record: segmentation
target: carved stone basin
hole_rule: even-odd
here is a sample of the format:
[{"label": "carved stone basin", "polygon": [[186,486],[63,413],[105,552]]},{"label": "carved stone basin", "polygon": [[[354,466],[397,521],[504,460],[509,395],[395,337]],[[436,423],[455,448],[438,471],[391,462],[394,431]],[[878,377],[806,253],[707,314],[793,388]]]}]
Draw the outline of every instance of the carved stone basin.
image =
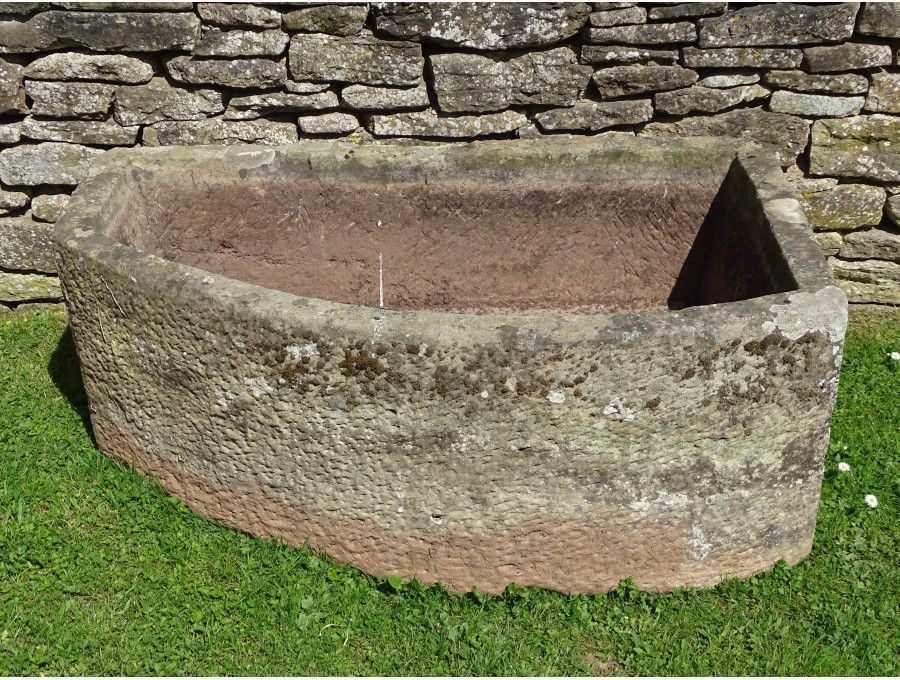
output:
[{"label": "carved stone basin", "polygon": [[776,163],[710,141],[563,138],[416,147],[318,142],[286,147],[210,147],[114,150],[101,157],[57,226],[61,273],[97,441],[104,452],[153,477],[205,517],[257,535],[312,548],[368,572],[496,593],[512,582],[570,592],[603,592],[629,576],[644,590],[706,585],[763,571],[782,559],[794,564],[810,551],[846,321],[846,304]]}]

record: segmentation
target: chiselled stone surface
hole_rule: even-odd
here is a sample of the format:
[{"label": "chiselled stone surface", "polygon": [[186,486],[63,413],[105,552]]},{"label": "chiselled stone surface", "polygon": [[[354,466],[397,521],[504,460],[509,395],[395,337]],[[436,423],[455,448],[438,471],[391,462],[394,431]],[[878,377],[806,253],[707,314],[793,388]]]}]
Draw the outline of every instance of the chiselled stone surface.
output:
[{"label": "chiselled stone surface", "polygon": [[194,47],[192,53],[198,56],[232,57],[251,56],[278,56],[283,53],[288,42],[287,34],[279,30],[252,31],[248,30],[224,30],[217,28],[210,28],[203,32],[200,39]]},{"label": "chiselled stone surface", "polygon": [[801,203],[810,225],[815,229],[828,230],[849,230],[878,224],[882,217],[882,211],[885,201],[885,190],[879,187],[861,184],[840,184],[828,190],[801,193]]},{"label": "chiselled stone surface", "polygon": [[606,27],[645,23],[647,18],[647,10],[642,7],[636,6],[631,7],[597,11],[590,14],[589,21],[591,27]]},{"label": "chiselled stone surface", "polygon": [[285,14],[283,18],[284,27],[288,30],[328,34],[342,36],[348,36],[357,34],[361,31],[368,13],[368,7],[364,5],[344,5],[331,4],[299,8]]},{"label": "chiselled stone surface", "polygon": [[145,128],[143,135],[144,144],[150,146],[172,145],[189,146],[204,144],[229,144],[250,143],[272,145],[295,143],[298,138],[296,125],[289,122],[278,122],[266,120],[250,120],[230,121],[215,119],[192,121],[162,121]]},{"label": "chiselled stone surface", "polygon": [[391,42],[364,35],[347,37],[341,37],[322,34],[296,34],[291,40],[289,54],[290,75],[296,80],[321,81],[337,81],[372,85],[415,86],[422,77],[424,62],[420,45],[412,42]]},{"label": "chiselled stone surface", "polygon": [[116,88],[112,85],[99,83],[76,83],[41,81],[26,81],[26,90],[32,101],[32,113],[36,115],[56,118],[105,119],[108,115]]},{"label": "chiselled stone surface", "polygon": [[599,102],[588,101],[581,102],[570,108],[552,110],[538,113],[535,118],[542,129],[549,131],[600,131],[614,126],[641,123],[651,119],[653,110],[650,100],[629,100],[625,101]]},{"label": "chiselled stone surface", "polygon": [[19,65],[0,60],[0,114],[11,113],[23,113],[28,111],[26,100],[26,94],[23,84],[23,68]]},{"label": "chiselled stone surface", "polygon": [[77,12],[53,10],[35,15],[24,22],[0,21],[0,52],[17,53],[77,46],[99,51],[148,52],[175,50],[189,50],[199,37],[200,19],[192,13],[116,12]]},{"label": "chiselled stone surface", "polygon": [[21,138],[21,123],[17,122],[0,124],[0,145],[10,145],[18,142]]},{"label": "chiselled stone surface", "polygon": [[7,215],[14,212],[18,212],[29,204],[29,196],[23,192],[13,191],[8,191],[0,189],[0,215]]},{"label": "chiselled stone surface", "polygon": [[893,57],[890,47],[886,45],[865,44],[857,43],[846,43],[841,45],[812,47],[804,49],[804,68],[813,73],[821,73],[856,70],[888,65],[892,63]]},{"label": "chiselled stone surface", "polygon": [[337,108],[339,102],[336,93],[329,91],[308,94],[301,94],[278,92],[232,98],[225,113],[224,118],[233,120],[248,119],[254,119],[267,114],[312,111],[333,108]]},{"label": "chiselled stone surface", "polygon": [[33,197],[31,204],[31,211],[32,217],[36,220],[44,222],[56,222],[69,204],[70,196],[66,194],[43,194]]},{"label": "chiselled stone surface", "polygon": [[172,86],[163,78],[154,78],[147,85],[137,86],[121,87],[116,91],[114,110],[114,115],[117,122],[125,126],[149,124],[165,120],[186,120],[201,119],[221,112],[225,109],[222,94],[216,91],[200,89],[192,91]]},{"label": "chiselled stone surface", "polygon": [[698,80],[698,75],[695,71],[675,65],[665,66],[651,64],[649,65],[630,65],[613,67],[596,71],[592,77],[593,82],[604,99],[609,99],[652,92],[656,92],[687,87]]},{"label": "chiselled stone surface", "polygon": [[649,8],[648,13],[649,19],[654,20],[679,19],[714,15],[724,13],[727,9],[727,2],[692,2],[694,3],[670,4]]},{"label": "chiselled stone surface", "polygon": [[815,117],[843,117],[856,115],[860,112],[865,101],[864,97],[840,97],[817,94],[799,93],[783,90],[772,93],[769,106],[772,111]]},{"label": "chiselled stone surface", "polygon": [[299,117],[297,122],[300,132],[308,134],[320,134],[329,135],[346,134],[354,131],[359,127],[359,123],[355,116],[346,113],[336,112],[326,114],[303,116]]},{"label": "chiselled stone surface", "polygon": [[871,229],[862,231],[856,231],[845,235],[839,252],[840,258],[851,259],[874,259],[900,262],[900,234],[879,229]]},{"label": "chiselled stone surface", "polygon": [[758,74],[754,73],[735,73],[731,74],[720,74],[708,76],[698,81],[697,84],[703,87],[722,88],[728,88],[757,83],[760,78]]},{"label": "chiselled stone surface", "polygon": [[56,273],[56,264],[52,244],[46,225],[33,220],[30,214],[20,216],[0,218],[0,269],[11,271],[49,273]]},{"label": "chiselled stone surface", "polygon": [[751,108],[732,111],[717,115],[688,118],[670,123],[654,122],[645,126],[642,133],[653,136],[673,136],[682,137],[705,136],[718,136],[734,138],[744,143],[758,142],[773,147],[781,165],[791,165],[806,146],[809,133],[810,122],[798,117]]},{"label": "chiselled stone surface", "polygon": [[150,64],[140,59],[118,54],[85,54],[73,52],[60,52],[41,57],[30,63],[25,70],[25,76],[32,80],[78,80],[110,82],[132,84],[144,83],[150,80],[153,74],[153,68]]},{"label": "chiselled stone surface", "polygon": [[900,182],[900,118],[879,114],[847,118],[815,121],[812,130],[810,157],[810,172],[815,175],[828,175],[842,177],[857,177],[889,182]]},{"label": "chiselled stone surface", "polygon": [[697,33],[694,24],[690,22],[678,22],[674,23],[650,24],[604,28],[594,28],[586,29],[586,39],[595,43],[609,43],[645,45],[690,43],[696,41]]},{"label": "chiselled stone surface", "polygon": [[844,74],[826,75],[808,74],[801,71],[774,70],[764,73],[763,82],[767,85],[794,91],[827,94],[859,95],[867,92],[869,84],[865,76],[854,74]]},{"label": "chiselled stone surface", "polygon": [[276,10],[265,7],[243,3],[214,3],[202,2],[197,5],[198,13],[203,21],[208,24],[231,28],[277,28],[281,26],[282,20],[281,14]]},{"label": "chiselled stone surface", "polygon": [[22,133],[24,137],[34,140],[68,142],[79,144],[107,146],[132,145],[136,143],[139,132],[139,126],[121,126],[112,119],[105,121],[96,121],[37,119],[29,116],[22,123]]},{"label": "chiselled stone surface", "polygon": [[850,302],[864,303],[879,302],[885,304],[900,304],[900,263],[879,260],[847,261],[836,258],[829,258],[829,263],[833,270],[838,283],[845,292]]},{"label": "chiselled stone surface", "polygon": [[536,104],[543,105],[572,105],[581,96],[592,72],[592,67],[578,64],[574,51],[565,47],[542,52],[532,52],[507,61],[500,61],[476,54],[437,54],[430,58],[434,89],[439,108],[447,112],[482,112],[499,110],[514,105]]},{"label": "chiselled stone surface", "polygon": [[170,76],[177,81],[190,84],[223,86],[237,88],[258,88],[265,89],[277,87],[285,82],[286,76],[285,63],[283,59],[278,61],[262,58],[230,59],[205,59],[201,60],[186,56],[179,56],[168,61],[166,65]]},{"label": "chiselled stone surface", "polygon": [[779,3],[755,6],[741,7],[716,17],[700,20],[699,45],[703,47],[784,45],[809,44],[846,40],[851,37],[858,7],[856,3],[817,5]]},{"label": "chiselled stone surface", "polygon": [[871,85],[865,103],[865,110],[882,113],[900,113],[900,73],[892,73],[883,71],[871,75]]},{"label": "chiselled stone surface", "polygon": [[797,67],[801,64],[803,57],[802,51],[794,48],[773,48],[733,47],[713,49],[699,49],[692,47],[686,47],[683,51],[684,62],[686,66],[697,68],[777,68],[781,69]]},{"label": "chiselled stone surface", "polygon": [[394,37],[436,42],[442,44],[489,50],[514,48],[535,47],[557,43],[575,35],[588,19],[592,7],[586,3],[541,3],[529,5],[522,3],[487,3],[462,2],[458,3],[402,3],[381,5],[376,10],[376,28]]},{"label": "chiselled stone surface", "polygon": [[626,64],[652,61],[658,63],[671,63],[678,60],[678,50],[666,50],[629,46],[619,46],[583,45],[581,52],[581,62],[591,64],[621,63]]},{"label": "chiselled stone surface", "polygon": [[675,115],[686,115],[691,113],[702,112],[712,113],[744,103],[758,100],[769,96],[769,90],[759,85],[752,85],[726,89],[710,88],[695,86],[685,89],[659,93],[654,98],[655,105],[658,110]]},{"label": "chiselled stone surface", "polygon": [[0,151],[0,181],[9,186],[64,185],[76,185],[92,159],[103,152],[102,150],[68,143],[47,142],[34,145],[21,145]]},{"label": "chiselled stone surface", "polygon": [[867,2],[862,9],[859,24],[859,32],[865,35],[887,38],[900,39],[900,4],[893,2],[878,3],[874,2]]},{"label": "chiselled stone surface", "polygon": [[422,111],[382,115],[375,115],[371,117],[370,129],[373,134],[381,136],[453,138],[478,137],[512,132],[528,123],[528,119],[521,113],[509,111],[479,115],[465,115],[449,117],[439,117],[433,109]]},{"label": "chiselled stone surface", "polygon": [[18,303],[34,301],[60,301],[62,296],[58,277],[36,274],[26,274],[12,273],[0,271],[0,303]]},{"label": "chiselled stone surface", "polygon": [[349,85],[341,90],[341,100],[344,106],[353,109],[379,111],[428,108],[429,104],[429,99],[426,86],[423,80],[416,88],[395,88],[360,85]]}]

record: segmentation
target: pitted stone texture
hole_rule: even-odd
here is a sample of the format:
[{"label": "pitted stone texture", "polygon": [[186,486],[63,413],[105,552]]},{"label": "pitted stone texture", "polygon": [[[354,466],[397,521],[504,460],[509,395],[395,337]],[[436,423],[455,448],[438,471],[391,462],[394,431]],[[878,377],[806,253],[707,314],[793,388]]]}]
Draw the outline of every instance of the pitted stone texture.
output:
[{"label": "pitted stone texture", "polygon": [[767,48],[733,47],[713,49],[699,49],[692,47],[685,47],[683,51],[683,59],[686,66],[694,68],[777,68],[781,69],[797,67],[802,63],[803,55],[802,50],[789,48]]},{"label": "pitted stone texture", "polygon": [[672,50],[651,49],[631,46],[617,46],[583,45],[581,51],[581,59],[582,63],[595,64],[620,63],[624,64],[641,63],[652,61],[658,63],[672,63],[678,60],[678,51]]},{"label": "pitted stone texture", "polygon": [[784,166],[794,163],[798,155],[805,149],[809,134],[810,122],[798,117],[751,108],[737,110],[713,116],[700,116],[669,123],[654,122],[645,126],[642,133],[653,136],[675,136],[682,137],[709,136],[734,138],[748,144],[759,143],[772,147],[780,163]]},{"label": "pitted stone texture", "polygon": [[284,113],[310,111],[337,108],[339,102],[336,93],[329,91],[306,94],[297,94],[285,92],[276,92],[264,94],[232,98],[224,115],[224,119],[235,120],[254,119],[272,113]]},{"label": "pitted stone texture", "polygon": [[108,117],[116,89],[114,85],[99,83],[77,83],[38,81],[27,81],[25,87],[29,97],[33,100],[31,108],[32,113],[39,116],[54,118],[98,119],[102,120]]},{"label": "pitted stone texture", "polygon": [[24,113],[28,111],[26,100],[26,94],[23,83],[23,68],[19,65],[0,60],[0,114],[11,113]]},{"label": "pitted stone texture", "polygon": [[44,222],[56,222],[65,210],[71,197],[66,194],[43,194],[33,198],[31,204],[31,212],[33,219]]},{"label": "pitted stone texture", "polygon": [[48,273],[56,273],[55,251],[46,224],[35,222],[30,215],[0,218],[0,270]]},{"label": "pitted stone texture", "polygon": [[691,2],[693,3],[674,4],[670,4],[648,8],[648,15],[649,19],[654,20],[677,19],[708,16],[724,13],[727,9],[727,2]]},{"label": "pitted stone texture", "polygon": [[140,128],[136,126],[121,126],[115,120],[93,121],[38,119],[29,116],[22,123],[21,129],[23,136],[29,139],[41,141],[51,141],[102,146],[130,146],[136,143]]},{"label": "pitted stone texture", "polygon": [[202,32],[201,37],[192,50],[192,55],[201,56],[232,57],[251,56],[279,56],[283,54],[288,42],[287,34],[279,30],[252,31],[248,30],[223,30],[216,28],[211,28]]},{"label": "pitted stone texture", "polygon": [[287,13],[283,17],[284,28],[288,30],[344,36],[356,35],[361,32],[368,13],[368,7],[364,5],[346,5],[329,4],[301,8]]},{"label": "pitted stone texture", "polygon": [[127,126],[153,123],[165,120],[194,120],[221,113],[225,108],[222,94],[214,90],[203,89],[191,90],[171,86],[165,78],[154,78],[147,85],[118,88],[115,95],[114,116],[119,124]]},{"label": "pitted stone texture", "polygon": [[900,118],[879,114],[831,120],[825,119],[817,121],[813,124],[810,157],[810,174],[865,178],[887,182],[900,182]]},{"label": "pitted stone texture", "polygon": [[0,303],[11,304],[40,301],[57,302],[62,300],[62,295],[59,278],[52,276],[48,276],[37,274],[25,274],[0,271]]},{"label": "pitted stone texture", "polygon": [[162,146],[167,145],[190,146],[206,144],[253,144],[274,145],[295,143],[298,138],[296,126],[292,123],[263,120],[248,120],[230,121],[214,119],[191,121],[162,121],[145,128],[143,134],[143,143],[148,146]]},{"label": "pitted stone texture", "polygon": [[675,115],[685,115],[698,112],[713,113],[744,103],[756,101],[768,97],[770,93],[768,89],[758,85],[751,85],[727,89],[709,88],[698,86],[657,94],[654,98],[654,104],[658,110]]},{"label": "pitted stone texture", "polygon": [[23,192],[12,191],[8,191],[0,189],[0,215],[7,215],[21,210],[29,204],[29,196]]},{"label": "pitted stone texture", "polygon": [[883,71],[871,75],[871,84],[865,104],[865,110],[880,113],[900,113],[900,73],[892,73]]},{"label": "pitted stone texture", "polygon": [[859,24],[859,30],[861,34],[887,38],[900,39],[900,5],[894,2],[877,3],[873,2],[866,2],[861,12]]},{"label": "pitted stone texture", "polygon": [[585,38],[591,42],[598,43],[607,43],[631,45],[688,44],[695,41],[697,37],[696,27],[690,22],[677,22],[675,23],[649,24],[626,26],[620,26],[609,28],[591,28],[585,30]]},{"label": "pitted stone texture", "polygon": [[479,115],[464,115],[449,117],[439,117],[433,109],[421,111],[381,115],[372,115],[369,128],[373,134],[381,136],[450,138],[480,137],[513,132],[528,123],[527,117],[520,113],[512,111]]},{"label": "pitted stone texture", "polygon": [[570,48],[558,48],[544,52],[533,52],[508,60],[498,60],[475,54],[438,54],[430,57],[433,85],[439,108],[449,113],[498,111],[513,105],[549,105],[566,106],[574,104],[583,93],[592,72],[591,66],[578,65],[575,53]]},{"label": "pitted stone texture", "polygon": [[774,70],[765,72],[763,76],[763,82],[768,86],[787,89],[792,91],[825,94],[864,95],[868,90],[869,84],[865,76],[854,74],[846,74],[824,75],[808,74],[801,71]]},{"label": "pitted stone texture", "polygon": [[859,115],[866,100],[862,97],[839,97],[816,94],[799,93],[783,90],[772,93],[769,106],[772,111],[812,117],[826,117],[833,118]]},{"label": "pitted stone texture", "polygon": [[25,75],[28,79],[35,80],[67,81],[72,80],[96,81],[132,84],[147,83],[154,73],[151,64],[136,58],[114,54],[85,54],[73,52],[62,52],[41,57],[30,63],[25,69]]},{"label": "pitted stone texture", "polygon": [[850,230],[879,224],[882,217],[882,210],[886,198],[884,189],[870,185],[858,184],[841,184],[827,190],[802,193],[801,202],[810,225],[815,229],[834,230]]},{"label": "pitted stone texture", "polygon": [[202,2],[197,4],[197,10],[202,20],[208,24],[231,28],[277,28],[281,26],[282,20],[281,14],[276,10],[250,4],[240,3],[214,3]]},{"label": "pitted stone texture", "polygon": [[0,151],[0,179],[6,186],[66,185],[71,186],[77,185],[81,177],[86,171],[91,160],[103,152],[102,150],[68,143],[47,142],[34,145],[21,145]]},{"label": "pitted stone texture", "polygon": [[429,107],[428,91],[423,80],[416,88],[396,88],[359,85],[349,85],[341,90],[341,101],[344,106],[351,109],[379,111],[420,109]]},{"label": "pitted stone texture", "polygon": [[847,261],[831,257],[829,261],[839,285],[846,292],[849,302],[868,303],[877,301],[883,304],[900,304],[900,263],[879,260]]},{"label": "pitted stone texture", "polygon": [[591,27],[609,27],[614,26],[645,23],[647,18],[647,10],[642,7],[634,6],[631,7],[596,11],[590,14],[589,21]]},{"label": "pitted stone texture", "polygon": [[879,229],[871,229],[849,233],[844,236],[843,244],[839,252],[840,257],[846,259],[873,259],[900,262],[900,234]]},{"label": "pitted stone texture", "polygon": [[852,43],[846,43],[841,45],[813,47],[804,49],[804,68],[813,73],[822,73],[848,71],[890,65],[893,60],[893,55],[889,46],[883,45]]},{"label": "pitted stone texture", "polygon": [[166,65],[168,72],[174,80],[188,84],[225,86],[235,88],[253,88],[268,89],[277,87],[283,84],[286,78],[285,60],[274,60],[262,58],[230,59],[205,59],[201,60],[186,56],[179,56],[168,61]]},{"label": "pitted stone texture", "polygon": [[341,135],[353,132],[359,127],[359,123],[355,116],[346,113],[336,112],[318,115],[302,116],[298,118],[298,125],[299,129],[302,133],[318,135]]},{"label": "pitted stone texture", "polygon": [[653,109],[649,99],[603,102],[584,101],[570,108],[552,110],[538,113],[535,118],[541,128],[548,131],[590,131],[594,132],[621,125],[628,125],[646,122],[652,117]]},{"label": "pitted stone texture", "polygon": [[485,3],[462,2],[458,3],[386,3],[376,7],[375,21],[377,29],[395,37],[435,42],[440,44],[488,50],[545,46],[560,42],[575,35],[588,19],[591,9],[588,3]]},{"label": "pitted stone texture", "polygon": [[0,21],[0,53],[22,53],[61,48],[81,47],[102,52],[149,52],[191,49],[199,37],[200,21],[194,13],[110,12],[80,12],[53,10],[38,14],[24,21]]},{"label": "pitted stone texture", "polygon": [[619,66],[596,71],[592,77],[593,82],[604,99],[611,99],[626,96],[684,88],[698,81],[698,75],[695,71],[675,65],[665,66],[651,64],[649,65],[639,65]]},{"label": "pitted stone texture", "polygon": [[854,3],[819,5],[779,3],[758,6],[742,7],[713,18],[700,20],[699,45],[704,47],[784,45],[811,44],[825,42],[837,42],[852,37],[856,15],[859,5]]},{"label": "pitted stone texture", "polygon": [[364,35],[348,37],[341,37],[322,34],[296,34],[291,40],[289,51],[289,61],[291,76],[297,80],[320,81],[336,81],[371,85],[404,86],[415,86],[422,78],[424,62],[420,45],[412,42],[387,41]]}]

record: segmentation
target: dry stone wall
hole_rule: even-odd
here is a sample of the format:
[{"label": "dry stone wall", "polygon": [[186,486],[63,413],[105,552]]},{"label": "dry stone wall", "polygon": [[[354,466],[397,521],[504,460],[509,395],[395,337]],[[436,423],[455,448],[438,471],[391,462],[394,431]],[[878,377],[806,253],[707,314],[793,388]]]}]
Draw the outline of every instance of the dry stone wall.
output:
[{"label": "dry stone wall", "polygon": [[57,300],[60,296],[45,227],[57,219],[90,161],[115,145],[284,144],[306,138],[341,137],[361,143],[531,137],[556,134],[634,134],[660,137],[717,135],[773,145],[787,175],[801,195],[807,215],[839,281],[853,303],[900,304],[900,3],[774,4],[700,3],[421,3],[337,5],[288,4],[23,2],[0,4],[0,309]]}]

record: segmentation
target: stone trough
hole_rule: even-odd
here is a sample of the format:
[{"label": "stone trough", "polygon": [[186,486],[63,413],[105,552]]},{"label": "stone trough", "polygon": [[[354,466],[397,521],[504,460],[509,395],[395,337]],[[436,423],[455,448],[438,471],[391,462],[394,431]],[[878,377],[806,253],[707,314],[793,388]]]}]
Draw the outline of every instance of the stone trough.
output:
[{"label": "stone trough", "polygon": [[211,147],[115,150],[99,159],[57,226],[59,265],[97,442],[104,452],[153,477],[207,518],[256,535],[312,548],[367,572],[496,593],[512,582],[568,592],[603,592],[629,576],[639,588],[661,591],[756,574],[781,560],[796,564],[811,548],[846,321],[846,304],[775,161],[713,142],[615,137],[406,146],[316,142],[286,147]]}]

